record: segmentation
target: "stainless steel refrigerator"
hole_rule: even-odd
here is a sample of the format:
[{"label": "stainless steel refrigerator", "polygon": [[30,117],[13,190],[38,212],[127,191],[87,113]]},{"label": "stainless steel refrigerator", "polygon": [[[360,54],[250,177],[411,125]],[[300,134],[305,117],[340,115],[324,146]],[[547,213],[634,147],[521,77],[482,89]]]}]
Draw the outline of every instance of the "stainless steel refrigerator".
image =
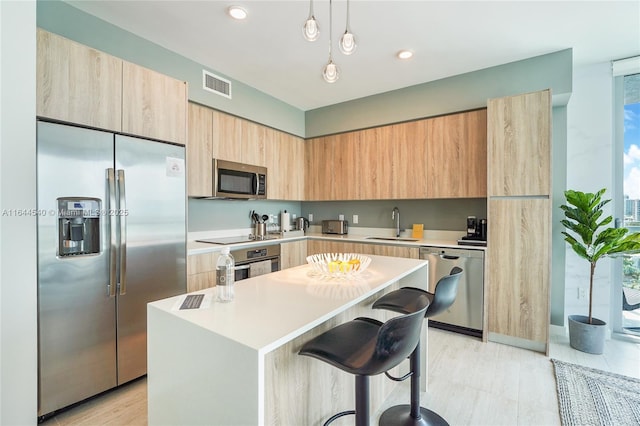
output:
[{"label": "stainless steel refrigerator", "polygon": [[43,416],[146,374],[146,303],[186,292],[186,211],[184,147],[106,132],[42,121],[37,121],[38,288],[39,380],[39,416]]}]

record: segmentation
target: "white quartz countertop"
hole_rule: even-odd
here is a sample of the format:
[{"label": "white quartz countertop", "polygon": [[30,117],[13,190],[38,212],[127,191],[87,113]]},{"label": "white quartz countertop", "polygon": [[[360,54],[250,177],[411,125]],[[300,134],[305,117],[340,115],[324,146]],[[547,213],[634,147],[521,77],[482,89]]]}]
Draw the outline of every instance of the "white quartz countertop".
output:
[{"label": "white quartz countertop", "polygon": [[[233,251],[240,248],[281,243],[304,239],[313,239],[336,240],[347,242],[357,242],[361,243],[412,246],[418,247],[423,246],[467,249],[486,250],[487,247],[467,245],[458,245],[457,240],[465,233],[452,231],[436,232],[425,231],[425,237],[416,241],[396,240],[379,240],[368,238],[374,236],[389,237],[383,232],[377,232],[373,230],[370,232],[357,230],[359,231],[344,235],[328,234],[324,234],[317,232],[308,232],[302,235],[296,234],[296,236],[283,238],[277,235],[279,234],[271,235],[269,240],[254,241],[229,245]],[[198,242],[194,239],[190,239],[187,244],[188,255],[201,254],[209,252],[219,251],[224,245],[211,244]]]},{"label": "white quartz countertop", "polygon": [[[209,308],[182,310],[178,309],[186,294],[150,303],[149,307],[163,310],[191,323],[265,354],[351,307],[402,278],[428,265],[427,260],[421,260],[371,255],[372,261],[368,268],[352,280],[324,279],[313,275],[311,265],[304,265],[240,281],[235,284],[235,300],[229,303],[212,302]],[[215,300],[215,287],[193,293],[212,294]]]}]

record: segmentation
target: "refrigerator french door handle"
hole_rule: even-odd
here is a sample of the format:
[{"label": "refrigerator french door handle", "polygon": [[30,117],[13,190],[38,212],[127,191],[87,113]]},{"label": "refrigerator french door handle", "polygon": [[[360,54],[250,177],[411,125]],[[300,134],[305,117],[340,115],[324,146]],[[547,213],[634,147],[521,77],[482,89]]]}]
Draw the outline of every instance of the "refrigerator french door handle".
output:
[{"label": "refrigerator french door handle", "polygon": [[124,170],[117,170],[118,178],[118,183],[119,201],[117,214],[120,226],[120,274],[119,278],[120,286],[120,295],[126,295],[126,252],[127,248],[126,227],[126,221],[127,213],[126,206],[125,179]]},{"label": "refrigerator french door handle", "polygon": [[113,168],[107,168],[108,194],[108,211],[110,240],[109,263],[109,283],[107,287],[107,293],[109,297],[116,297],[117,279],[117,245],[116,247],[117,231],[115,222],[116,216],[111,212],[114,212],[116,208],[116,197],[115,176],[115,172]]}]

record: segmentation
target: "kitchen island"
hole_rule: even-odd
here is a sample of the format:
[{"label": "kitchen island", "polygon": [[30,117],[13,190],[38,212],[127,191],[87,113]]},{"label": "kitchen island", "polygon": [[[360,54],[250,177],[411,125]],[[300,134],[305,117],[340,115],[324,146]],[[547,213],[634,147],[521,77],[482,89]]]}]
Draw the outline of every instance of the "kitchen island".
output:
[{"label": "kitchen island", "polygon": [[[354,380],[352,376],[317,360],[297,355],[299,349],[308,340],[324,331],[360,316],[372,317],[383,321],[395,315],[385,311],[371,309],[372,302],[384,294],[401,286],[427,287],[428,263],[423,260],[377,256],[372,256],[370,267],[352,280],[329,280],[313,275],[311,267],[306,265],[252,278],[236,283],[236,299],[230,303],[212,303],[209,308],[178,310],[185,294],[148,304],[148,424],[264,425],[320,424],[336,412],[354,408]],[[371,379],[371,403],[373,415],[396,385],[381,374]],[[215,296],[215,288],[196,292]],[[427,361],[426,344],[422,344],[422,360]],[[422,375],[422,388],[426,391],[426,375]],[[426,342],[427,326],[423,330],[423,342]]]}]

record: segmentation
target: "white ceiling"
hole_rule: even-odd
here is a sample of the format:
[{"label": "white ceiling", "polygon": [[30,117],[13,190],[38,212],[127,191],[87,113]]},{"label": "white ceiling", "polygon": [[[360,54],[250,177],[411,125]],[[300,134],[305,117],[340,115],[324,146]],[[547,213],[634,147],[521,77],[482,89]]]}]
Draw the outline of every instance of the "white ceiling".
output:
[{"label": "white ceiling", "polygon": [[[346,25],[346,0],[333,0],[334,60],[342,71],[338,82],[329,85],[321,78],[321,70],[328,59],[329,0],[314,0],[315,15],[321,29],[321,38],[313,43],[303,40],[301,29],[309,8],[309,0],[271,1],[264,0],[186,1],[145,0],[137,1],[88,1],[68,0],[69,4],[204,65],[214,71],[239,81],[303,110],[312,109],[573,47],[574,67],[640,55],[640,1],[394,1],[352,0],[350,6],[351,31],[356,35],[359,49],[351,56],[343,56],[337,48],[337,42]],[[224,11],[231,3],[243,6],[250,15],[244,22],[233,21]],[[414,59],[403,62],[394,58],[399,49],[412,49],[415,53]]]}]

